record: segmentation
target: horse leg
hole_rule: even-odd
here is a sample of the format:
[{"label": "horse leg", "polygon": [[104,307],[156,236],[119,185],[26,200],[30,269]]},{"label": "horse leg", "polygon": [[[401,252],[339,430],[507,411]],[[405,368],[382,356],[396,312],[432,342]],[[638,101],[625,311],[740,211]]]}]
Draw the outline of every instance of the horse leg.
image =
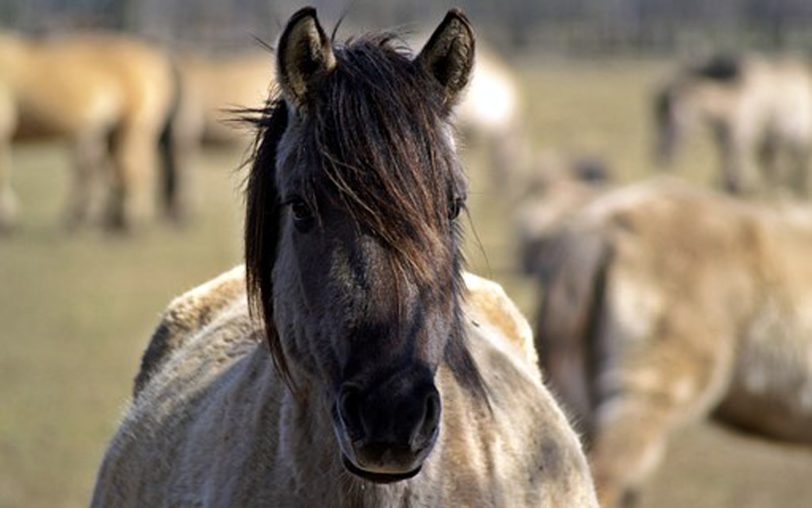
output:
[{"label": "horse leg", "polygon": [[127,229],[144,220],[152,211],[152,187],[157,159],[157,139],[150,130],[131,125],[127,125],[118,132],[114,144],[113,165],[110,201],[106,221],[109,228],[119,230]]},{"label": "horse leg", "polygon": [[199,147],[202,142],[202,126],[199,131],[191,132],[182,132],[177,126],[170,134],[170,139],[161,138],[161,150],[163,178],[162,199],[163,197],[164,212],[168,218],[176,223],[181,224],[185,222],[193,211],[194,205],[192,201],[194,181],[191,167],[198,154]]},{"label": "horse leg", "polygon": [[105,172],[107,146],[105,136],[100,133],[87,133],[76,138],[73,145],[74,167],[74,176],[69,193],[65,217],[65,224],[68,229],[73,229],[87,221],[94,199],[97,181]]},{"label": "horse leg", "polygon": [[758,148],[758,159],[762,175],[764,176],[765,181],[773,191],[780,188],[785,177],[779,156],[780,148],[780,142],[778,136],[772,133],[766,133]]},{"label": "horse leg", "polygon": [[[623,386],[599,402],[595,410],[590,437],[590,460],[601,507],[608,508],[634,505],[641,486],[660,463],[665,451],[667,439],[674,429],[689,421],[696,420],[709,413],[722,397],[725,361],[719,352],[688,353],[690,342],[658,337],[657,350],[651,349],[633,362],[636,367],[627,367],[614,372],[613,378],[622,379]],[[673,345],[664,352],[663,343]]]},{"label": "horse leg", "polygon": [[809,172],[810,158],[812,151],[808,143],[797,143],[792,148],[792,177],[791,184],[794,190],[800,197],[805,198],[810,197],[810,185]]},{"label": "horse leg", "polygon": [[716,132],[717,142],[720,149],[722,168],[723,188],[733,194],[745,194],[755,192],[758,187],[759,180],[751,152],[754,145],[744,136],[735,132],[731,127],[717,127]]},{"label": "horse leg", "polygon": [[7,233],[13,228],[18,210],[18,205],[16,197],[12,189],[11,180],[11,147],[8,139],[4,139],[0,141],[0,234]]}]

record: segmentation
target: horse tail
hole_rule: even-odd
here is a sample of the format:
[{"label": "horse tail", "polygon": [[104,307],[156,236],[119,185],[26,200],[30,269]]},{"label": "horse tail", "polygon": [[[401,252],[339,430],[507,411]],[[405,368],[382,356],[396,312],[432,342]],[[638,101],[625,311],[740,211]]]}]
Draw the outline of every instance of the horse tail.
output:
[{"label": "horse tail", "polygon": [[179,160],[176,126],[181,106],[183,88],[181,74],[178,64],[172,58],[171,67],[171,75],[172,88],[170,104],[162,129],[159,142],[159,151],[162,167],[161,196],[164,213],[173,220],[181,220],[184,212],[181,200],[182,191],[181,186],[185,184],[182,180],[180,173],[183,169]]},{"label": "horse tail", "polygon": [[596,405],[594,382],[599,367],[596,343],[599,337],[605,298],[607,269],[611,261],[611,249],[605,236],[597,232],[577,233],[564,231],[547,241],[540,255],[544,265],[540,271],[544,296],[536,324],[536,343],[543,375],[568,412],[576,427],[589,438],[591,424],[592,410]]}]

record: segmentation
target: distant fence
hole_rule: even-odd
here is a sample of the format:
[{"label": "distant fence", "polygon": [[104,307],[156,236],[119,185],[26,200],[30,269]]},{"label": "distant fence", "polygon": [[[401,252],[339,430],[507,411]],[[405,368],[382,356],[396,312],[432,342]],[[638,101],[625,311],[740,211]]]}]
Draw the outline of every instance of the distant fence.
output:
[{"label": "distant fence", "polygon": [[[676,52],[697,47],[753,48],[771,50],[787,48],[812,49],[812,0],[412,0],[390,1],[368,0],[313,0],[308,3],[316,6],[332,24],[344,13],[350,28],[372,28],[406,26],[418,30],[438,19],[448,7],[458,5],[465,9],[480,31],[494,44],[504,49],[533,50],[570,53]],[[202,44],[222,48],[250,43],[251,36],[273,41],[282,22],[304,2],[292,0],[0,0],[0,24],[5,27],[35,33],[91,28],[118,29],[132,31],[169,44],[194,46]]]}]

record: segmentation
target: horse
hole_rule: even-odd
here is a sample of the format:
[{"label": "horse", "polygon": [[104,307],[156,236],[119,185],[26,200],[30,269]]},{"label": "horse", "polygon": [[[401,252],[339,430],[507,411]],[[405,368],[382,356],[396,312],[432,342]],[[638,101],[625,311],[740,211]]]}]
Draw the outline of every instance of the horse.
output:
[{"label": "horse", "polygon": [[521,115],[521,95],[518,80],[506,62],[495,52],[491,50],[484,51],[480,48],[477,54],[475,65],[476,70],[474,74],[468,90],[457,111],[457,123],[463,128],[482,133],[499,133],[512,130],[520,121]]},{"label": "horse", "polygon": [[202,142],[217,143],[232,143],[245,140],[250,132],[233,124],[233,115],[229,114],[231,110],[238,108],[260,108],[268,96],[269,85],[274,79],[273,67],[268,63],[268,54],[263,51],[249,51],[224,55],[185,54],[178,57],[178,65],[184,91],[181,107],[182,113],[194,117],[186,120],[193,124],[197,136]]},{"label": "horse", "polygon": [[732,193],[753,194],[765,183],[775,190],[786,184],[803,198],[809,195],[808,165],[812,143],[812,70],[807,62],[790,57],[736,57],[718,55],[706,61],[680,69],[655,95],[654,110],[657,133],[656,159],[663,165],[670,163],[684,133],[704,123],[711,128],[720,157],[723,188]]},{"label": "horse", "polygon": [[527,169],[531,162],[533,145],[527,132],[523,113],[524,103],[518,78],[507,62],[495,51],[487,49],[477,53],[474,76],[464,99],[456,111],[456,123],[461,129],[464,141],[471,145],[478,145],[484,148],[488,167],[493,182],[508,196],[517,188],[522,187],[525,182]]},{"label": "horse", "polygon": [[597,506],[589,471],[578,438],[540,379],[527,323],[497,285],[462,273],[459,216],[464,207],[465,184],[452,137],[450,115],[471,76],[475,39],[466,16],[451,9],[416,57],[390,34],[371,34],[338,44],[326,35],[312,7],[293,14],[275,47],[278,90],[259,114],[257,146],[246,184],[245,266],[190,293],[171,304],[145,353],[130,406],[102,461],[91,506],[203,505],[208,506]]},{"label": "horse", "polygon": [[[0,38],[0,175],[0,229],[7,231],[14,226],[18,205],[11,183],[10,145],[13,140],[57,138],[69,142],[74,160],[74,172],[64,219],[67,226],[74,227],[88,220],[97,182],[104,176],[111,181],[106,223],[113,228],[124,228],[152,212],[152,185],[155,181],[161,135],[171,118],[176,85],[170,60],[161,50],[149,44],[126,36],[107,34],[88,34],[36,39],[5,33]],[[160,156],[169,154],[170,147],[165,143]]]},{"label": "horse", "polygon": [[170,167],[175,172],[171,174],[167,198],[169,207],[177,217],[184,217],[189,215],[194,204],[194,160],[198,155],[201,146],[206,143],[228,146],[249,145],[251,132],[238,122],[237,113],[240,109],[257,109],[263,106],[273,79],[273,69],[265,52],[248,51],[229,55],[177,54],[175,60],[180,80],[181,95],[176,116],[171,127],[171,141],[176,159]]},{"label": "horse", "polygon": [[512,213],[513,228],[515,233],[515,243],[518,247],[520,272],[531,277],[539,275],[538,269],[545,265],[539,258],[545,255],[549,239],[582,208],[613,187],[615,178],[611,168],[598,157],[585,155],[566,158],[552,151],[537,151],[527,173],[522,179],[522,188],[514,191],[516,205]]},{"label": "horse", "polygon": [[807,262],[812,249],[812,208],[795,202],[763,203],[744,201],[663,178],[608,192],[593,199],[557,230],[548,231],[535,267],[545,294],[537,316],[536,343],[547,380],[584,434],[601,507],[632,506],[640,488],[660,463],[670,434],[687,423],[710,417],[759,436],[807,445],[812,443],[812,319],[808,303],[812,297],[812,273]]}]

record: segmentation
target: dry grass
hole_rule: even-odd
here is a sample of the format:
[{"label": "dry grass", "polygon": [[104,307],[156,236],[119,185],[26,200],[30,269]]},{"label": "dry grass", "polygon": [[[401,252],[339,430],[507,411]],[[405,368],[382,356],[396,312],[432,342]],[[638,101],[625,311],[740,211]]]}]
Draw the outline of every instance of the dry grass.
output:
[{"label": "dry grass", "polygon": [[[25,207],[22,226],[12,238],[0,238],[0,506],[86,506],[100,457],[127,397],[141,353],[156,318],[171,297],[237,263],[240,258],[240,180],[232,173],[240,154],[207,151],[199,176],[200,220],[184,230],[154,225],[133,238],[108,237],[91,229],[71,238],[58,228],[58,216],[66,186],[67,163],[60,147],[31,145],[15,151],[15,183]],[[649,174],[646,97],[663,66],[630,62],[584,63],[524,62],[526,91],[534,99],[528,106],[530,128],[540,147],[555,147],[571,153],[603,156],[624,181]],[[807,507],[812,499],[812,455],[811,450],[762,442],[703,424],[683,430],[672,444],[667,460],[643,498],[645,507]],[[501,201],[478,158],[469,156],[472,180],[471,211],[488,260],[470,240],[469,257],[474,270],[500,280],[525,311],[532,312],[538,288],[515,273],[508,203]],[[681,171],[694,181],[711,182],[709,149],[697,142],[690,158],[683,160]]]}]

